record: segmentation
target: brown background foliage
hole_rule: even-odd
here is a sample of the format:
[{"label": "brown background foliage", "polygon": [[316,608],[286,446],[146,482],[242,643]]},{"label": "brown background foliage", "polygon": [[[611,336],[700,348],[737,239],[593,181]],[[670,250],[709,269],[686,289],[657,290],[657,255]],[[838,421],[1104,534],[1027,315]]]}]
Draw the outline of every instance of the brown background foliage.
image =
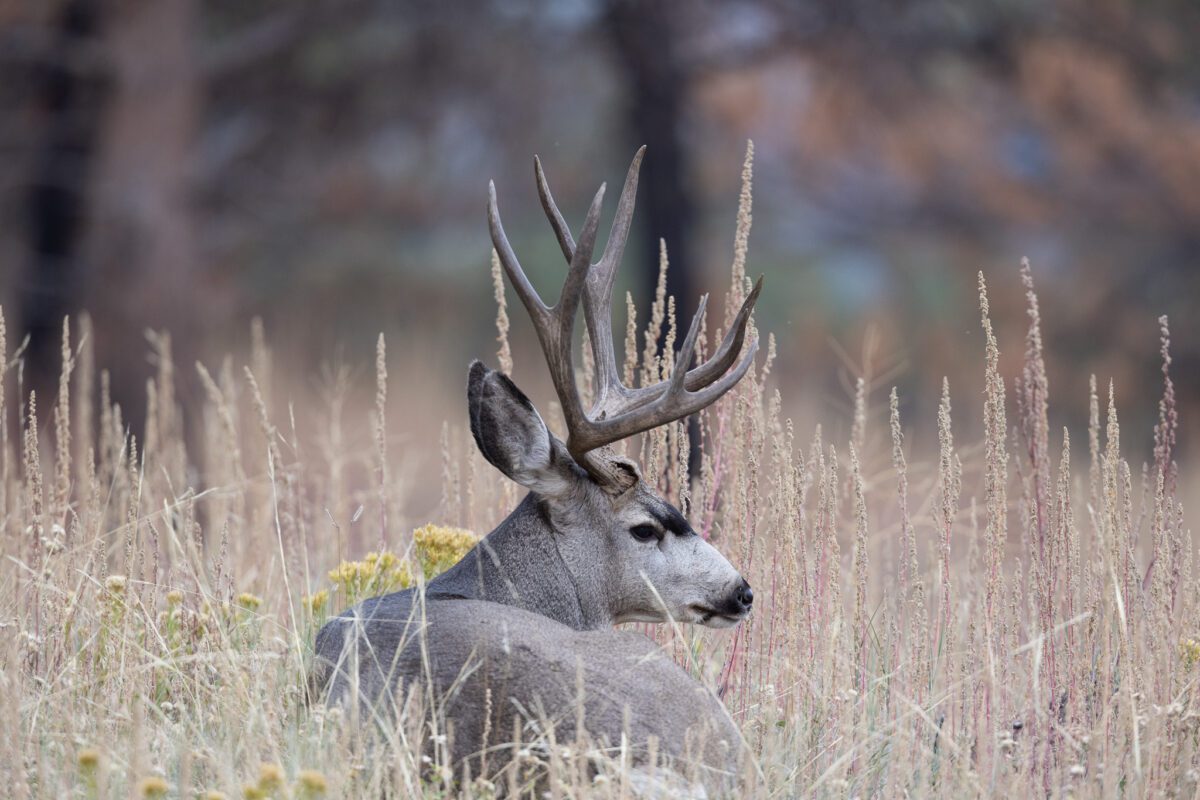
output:
[{"label": "brown background foliage", "polygon": [[[561,266],[535,201],[529,158],[541,153],[565,211],[577,218],[598,181],[618,182],[636,145],[649,143],[636,235],[622,279],[646,309],[659,237],[665,238],[684,314],[703,288],[725,286],[743,141],[756,141],[756,198],[749,272],[768,276],[759,325],[779,339],[778,379],[806,404],[789,412],[848,429],[852,376],[865,370],[874,380],[878,406],[892,383],[919,409],[933,409],[944,374],[957,393],[982,391],[974,275],[987,272],[1008,375],[1015,372],[1025,320],[1016,264],[1029,255],[1041,293],[1051,386],[1072,426],[1085,421],[1087,376],[1115,380],[1124,418],[1136,430],[1150,430],[1159,393],[1156,317],[1172,316],[1184,459],[1198,429],[1200,326],[1194,315],[1200,248],[1200,11],[1187,2],[772,2],[377,2],[245,3],[195,0],[59,0],[0,5],[0,296],[15,331],[30,331],[27,385],[53,387],[62,315],[86,309],[93,313],[99,362],[114,370],[114,393],[136,420],[144,403],[146,327],[171,327],[179,363],[247,349],[251,317],[262,316],[289,392],[308,393],[323,364],[369,364],[377,332],[386,332],[396,385],[392,407],[403,417],[455,420],[465,363],[494,349],[484,201],[487,179],[495,177],[514,241],[536,280],[555,284]],[[526,324],[516,321],[517,378],[538,392],[545,389]],[[436,426],[396,422],[421,453],[436,445]],[[184,399],[201,391],[189,370],[182,370]],[[1148,436],[1129,445],[1148,453]]]}]

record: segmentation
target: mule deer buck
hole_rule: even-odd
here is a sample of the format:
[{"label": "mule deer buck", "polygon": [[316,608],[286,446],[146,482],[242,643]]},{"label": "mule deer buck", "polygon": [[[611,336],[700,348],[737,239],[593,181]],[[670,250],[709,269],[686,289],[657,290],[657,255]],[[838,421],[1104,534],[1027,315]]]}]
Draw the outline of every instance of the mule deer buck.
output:
[{"label": "mule deer buck", "polygon": [[[714,355],[691,369],[706,303],[703,297],[668,379],[642,388],[623,385],[614,354],[610,312],[614,279],[630,229],[643,147],[630,165],[604,255],[591,264],[605,186],[594,196],[577,244],[556,206],[536,158],[535,171],[540,198],[569,267],[557,304],[547,307],[528,280],[506,236],[490,185],[488,215],[492,239],[506,274],[533,321],[566,422],[566,442],[551,434],[539,413],[509,377],[474,361],[468,375],[470,430],[485,459],[529,492],[512,513],[452,568],[427,583],[423,593],[412,589],[365,601],[327,624],[317,635],[314,683],[332,703],[356,703],[371,714],[397,713],[414,691],[433,699],[450,735],[444,753],[456,770],[479,776],[501,767],[511,758],[513,736],[563,742],[580,733],[613,747],[626,743],[637,763],[652,747],[680,773],[692,766],[702,785],[720,788],[736,766],[740,737],[719,700],[643,635],[612,629],[617,622],[677,620],[712,627],[734,626],[750,612],[754,593],[738,571],[642,478],[638,466],[609,447],[626,438],[698,412],[732,389],[752,365],[758,341],[743,348],[749,317],[762,285],[759,279]],[[581,302],[594,356],[595,401],[585,410],[575,381],[572,340],[575,315]]]}]

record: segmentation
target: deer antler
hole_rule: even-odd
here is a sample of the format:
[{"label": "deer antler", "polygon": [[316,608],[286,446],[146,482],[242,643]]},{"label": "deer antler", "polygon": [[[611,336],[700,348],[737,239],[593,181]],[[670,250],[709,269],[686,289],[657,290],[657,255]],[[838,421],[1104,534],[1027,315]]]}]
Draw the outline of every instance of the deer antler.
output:
[{"label": "deer antler", "polygon": [[[743,303],[732,326],[711,358],[689,371],[708,298],[703,295],[669,379],[649,386],[630,388],[621,381],[614,352],[611,324],[612,289],[630,228],[641,161],[646,147],[639,148],[629,169],[603,256],[595,265],[591,265],[604,186],[597,192],[584,223],[578,246],[554,202],[540,164],[535,156],[535,172],[542,205],[570,267],[557,305],[547,308],[527,279],[507,239],[498,213],[494,185],[489,185],[488,217],[492,238],[503,267],[529,313],[543,349],[568,427],[567,447],[573,458],[600,482],[613,480],[612,466],[591,454],[600,447],[693,414],[716,401],[742,378],[752,364],[759,343],[754,339],[734,369],[730,370],[742,348],[751,311],[761,291],[761,277]],[[590,413],[584,411],[575,381],[571,346],[574,317],[582,294],[586,324],[594,354],[596,397]]]}]

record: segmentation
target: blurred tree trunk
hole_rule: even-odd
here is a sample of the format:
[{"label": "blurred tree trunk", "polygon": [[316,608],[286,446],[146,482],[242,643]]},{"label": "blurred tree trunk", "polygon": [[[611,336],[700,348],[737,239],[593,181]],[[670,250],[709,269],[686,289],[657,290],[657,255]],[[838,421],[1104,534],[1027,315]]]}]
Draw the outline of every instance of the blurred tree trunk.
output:
[{"label": "blurred tree trunk", "polygon": [[35,67],[38,133],[32,156],[32,171],[24,223],[29,246],[28,279],[22,283],[18,302],[23,326],[30,336],[27,358],[30,387],[44,397],[54,391],[60,369],[60,343],[63,318],[79,308],[80,246],[86,219],[88,190],[105,102],[104,81],[92,46],[102,21],[98,0],[71,0],[64,5],[52,32],[53,41]]},{"label": "blurred tree trunk", "polygon": [[626,75],[627,116],[626,125],[633,142],[630,150],[644,143],[648,148],[639,183],[638,224],[640,232],[634,251],[643,270],[642,289],[652,298],[657,278],[660,239],[665,240],[669,257],[668,292],[676,297],[681,325],[685,328],[696,305],[694,269],[689,242],[695,207],[688,192],[687,151],[681,134],[688,83],[679,55],[675,23],[679,11],[675,2],[640,3],[633,0],[614,0],[607,5],[606,26],[620,68]]},{"label": "blurred tree trunk", "polygon": [[[112,66],[112,98],[107,110],[94,188],[94,215],[87,249],[92,265],[89,298],[101,303],[96,324],[105,326],[107,352],[98,353],[98,361],[126,374],[113,374],[114,396],[120,390],[125,408],[141,409],[146,343],[142,336],[144,328],[168,328],[172,335],[177,364],[191,367],[197,319],[197,295],[203,291],[194,225],[193,190],[196,166],[195,142],[201,96],[201,75],[197,58],[198,10],[196,0],[120,0],[112,4],[104,41]],[[190,367],[179,373],[190,376]]]},{"label": "blurred tree trunk", "polygon": [[[647,3],[634,0],[611,0],[606,11],[606,27],[620,68],[626,74],[627,128],[636,145],[646,144],[647,152],[640,175],[638,212],[640,235],[633,248],[643,269],[643,296],[653,297],[657,281],[661,239],[665,242],[670,263],[666,291],[676,299],[676,317],[680,328],[685,332],[698,301],[690,240],[696,210],[688,189],[687,149],[682,134],[689,79],[679,51],[679,34],[675,26],[684,12],[674,0]],[[689,471],[695,477],[699,468],[699,430],[694,418],[689,426],[691,437]]]}]

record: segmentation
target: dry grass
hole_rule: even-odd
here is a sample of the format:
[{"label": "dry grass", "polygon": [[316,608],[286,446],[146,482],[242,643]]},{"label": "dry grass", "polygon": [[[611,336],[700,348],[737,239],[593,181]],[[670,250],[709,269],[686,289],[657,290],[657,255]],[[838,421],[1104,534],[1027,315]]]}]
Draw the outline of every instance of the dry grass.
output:
[{"label": "dry grass", "polygon": [[[1180,506],[1167,326],[1162,320],[1164,387],[1153,464],[1132,465],[1122,458],[1114,390],[1093,388],[1085,471],[1073,473],[1069,436],[1049,430],[1039,311],[1026,267],[1030,322],[1023,373],[1007,385],[992,329],[981,275],[985,440],[965,445],[954,437],[951,386],[937,409],[938,448],[913,458],[893,390],[888,421],[870,418],[870,380],[860,383],[851,443],[798,437],[769,378],[774,343],[751,378],[701,417],[703,462],[698,480],[686,478],[687,428],[674,423],[635,443],[646,474],[745,572],[760,597],[754,615],[733,633],[657,631],[665,646],[721,691],[749,745],[740,796],[1196,796],[1200,753],[1200,582],[1195,581],[1195,547]],[[258,328],[249,368],[197,366],[207,397],[198,409],[179,407],[168,335],[150,337],[157,372],[147,386],[150,416],[138,436],[129,432],[92,360],[89,341],[64,328],[62,386],[53,402],[21,393],[1,326],[0,388],[0,713],[17,727],[0,741],[0,781],[14,797],[299,797],[375,795],[385,782],[435,798],[454,793],[450,779],[422,757],[417,738],[369,758],[360,732],[337,712],[306,708],[303,686],[314,635],[322,620],[354,600],[442,569],[470,539],[459,533],[401,529],[403,487],[389,466],[386,349],[379,340],[375,404],[350,410],[346,373],[330,375],[324,395],[297,409],[271,394],[270,353]],[[443,432],[441,523],[486,533],[515,503],[518,493],[483,462],[455,417]],[[648,381],[670,370],[671,354],[655,351],[656,330],[675,340],[674,303],[659,294],[640,347],[630,322],[626,372]],[[559,796],[620,796],[630,789],[625,780],[591,780],[556,762]],[[744,264],[750,222],[749,159],[727,309],[735,309],[747,287]],[[500,361],[510,359],[502,308]]]}]

